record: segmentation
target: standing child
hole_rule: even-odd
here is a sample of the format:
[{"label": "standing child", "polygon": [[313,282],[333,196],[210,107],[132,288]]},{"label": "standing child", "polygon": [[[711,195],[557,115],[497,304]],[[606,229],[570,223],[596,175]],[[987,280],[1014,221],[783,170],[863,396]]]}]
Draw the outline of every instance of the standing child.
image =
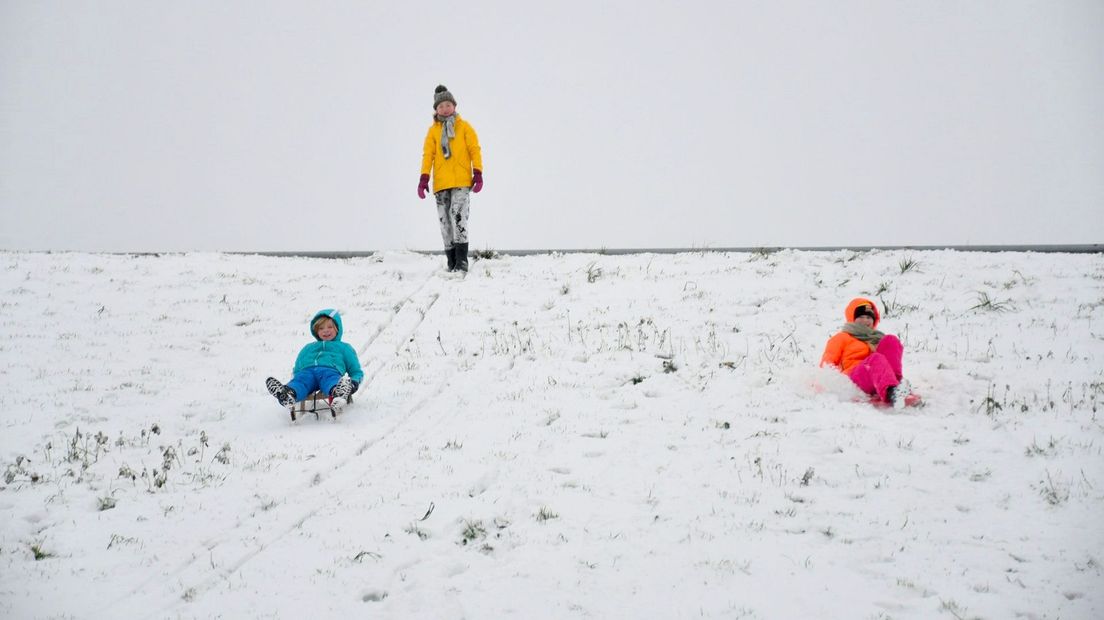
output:
[{"label": "standing child", "polygon": [[441,232],[449,271],[468,271],[468,219],[470,192],[479,193],[483,186],[481,150],[475,130],[456,113],[456,100],[443,84],[435,88],[433,123],[428,130],[423,147],[423,157],[418,192],[419,198],[424,199],[428,190],[431,172]]},{"label": "standing child", "polygon": [[845,310],[846,323],[842,326],[841,331],[828,340],[821,361],[821,366],[835,366],[850,377],[859,388],[869,395],[875,395],[882,401],[896,407],[903,407],[908,393],[907,384],[902,386],[902,362],[903,348],[897,337],[885,334],[874,329],[880,321],[880,315],[875,304],[868,299],[856,298],[851,301]]},{"label": "standing child", "polygon": [[342,405],[357,389],[364,376],[355,349],[341,340],[343,330],[341,316],[335,309],[324,309],[315,314],[310,323],[310,330],[316,341],[304,346],[298,354],[293,371],[293,377],[286,385],[271,377],[266,380],[266,388],[283,406],[290,406],[318,390],[329,396],[332,402],[339,399]]}]

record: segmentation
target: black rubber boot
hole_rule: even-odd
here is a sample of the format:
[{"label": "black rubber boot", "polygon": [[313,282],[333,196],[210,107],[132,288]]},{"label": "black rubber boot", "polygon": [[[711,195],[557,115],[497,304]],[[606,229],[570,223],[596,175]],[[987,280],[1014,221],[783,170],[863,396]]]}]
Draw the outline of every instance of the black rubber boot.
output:
[{"label": "black rubber boot", "polygon": [[447,259],[447,268],[450,272],[456,270],[456,247],[444,249],[445,255]]},{"label": "black rubber boot", "polygon": [[468,272],[468,243],[459,243],[454,245],[455,261],[456,269],[464,272]]}]

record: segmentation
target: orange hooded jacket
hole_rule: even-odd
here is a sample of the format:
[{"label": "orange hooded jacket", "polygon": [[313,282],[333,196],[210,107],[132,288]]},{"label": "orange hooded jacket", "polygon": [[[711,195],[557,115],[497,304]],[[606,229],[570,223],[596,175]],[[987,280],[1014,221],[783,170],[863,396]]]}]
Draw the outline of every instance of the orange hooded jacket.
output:
[{"label": "orange hooded jacket", "polygon": [[[845,332],[841,331],[828,340],[820,363],[822,367],[827,365],[836,366],[846,374],[850,374],[851,370],[871,354],[872,350],[871,346]],[[873,310],[875,329],[880,321],[880,314],[876,305],[870,300],[863,298],[854,298],[845,309],[845,317],[848,322],[853,322],[855,318],[855,312],[860,306],[867,305]]]}]

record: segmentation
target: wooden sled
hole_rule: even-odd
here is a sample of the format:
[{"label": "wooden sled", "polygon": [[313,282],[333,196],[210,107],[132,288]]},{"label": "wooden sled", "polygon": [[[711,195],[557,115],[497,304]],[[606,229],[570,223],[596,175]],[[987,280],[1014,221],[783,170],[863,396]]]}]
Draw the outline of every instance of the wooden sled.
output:
[{"label": "wooden sled", "polygon": [[352,394],[345,399],[345,405],[335,405],[331,402],[330,397],[324,394],[320,391],[315,391],[304,399],[290,406],[290,417],[293,422],[303,415],[309,413],[313,413],[316,419],[320,419],[320,413],[328,411],[334,420],[345,406],[352,404],[353,400]]}]

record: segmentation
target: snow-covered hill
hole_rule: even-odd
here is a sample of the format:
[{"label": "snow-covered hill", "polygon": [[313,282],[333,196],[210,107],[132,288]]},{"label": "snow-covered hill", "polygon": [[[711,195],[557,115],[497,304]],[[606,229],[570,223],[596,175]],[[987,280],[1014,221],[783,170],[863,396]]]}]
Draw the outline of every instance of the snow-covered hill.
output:
[{"label": "snow-covered hill", "polygon": [[[395,252],[354,260],[295,259],[205,254],[150,256],[3,253],[0,259],[0,616],[7,618],[947,618],[1092,618],[1104,616],[1104,430],[1097,412],[1104,402],[1104,257],[1099,255],[933,252],[788,252],[608,256],[579,254],[477,260],[465,281],[444,275],[441,258]],[[268,374],[287,379],[311,315],[322,307],[338,307],[368,375],[355,403],[339,418],[292,422],[262,386]],[[887,315],[880,327],[906,343],[905,371],[927,406],[901,411],[872,408],[836,373],[816,368],[824,341],[840,327],[845,302],[860,294],[877,296]]]}]

